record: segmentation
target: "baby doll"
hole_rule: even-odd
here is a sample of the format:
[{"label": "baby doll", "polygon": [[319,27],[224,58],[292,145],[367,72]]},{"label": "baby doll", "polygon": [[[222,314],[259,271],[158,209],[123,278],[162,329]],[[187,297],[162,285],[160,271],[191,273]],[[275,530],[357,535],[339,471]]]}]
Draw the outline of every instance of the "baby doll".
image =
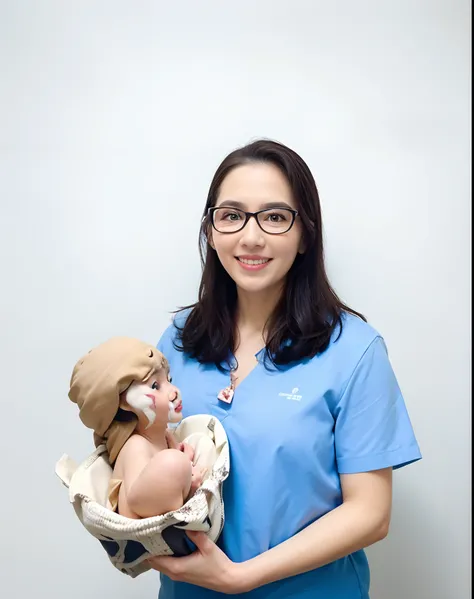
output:
[{"label": "baby doll", "polygon": [[194,450],[187,444],[178,444],[167,426],[168,422],[177,423],[182,419],[182,402],[179,390],[172,384],[167,359],[154,347],[133,338],[116,337],[94,348],[75,365],[71,378],[69,398],[79,406],[81,422],[94,431],[95,446],[105,443],[113,473],[110,481],[107,507],[128,518],[145,518],[163,514],[180,508],[202,483],[205,472],[193,465]]}]

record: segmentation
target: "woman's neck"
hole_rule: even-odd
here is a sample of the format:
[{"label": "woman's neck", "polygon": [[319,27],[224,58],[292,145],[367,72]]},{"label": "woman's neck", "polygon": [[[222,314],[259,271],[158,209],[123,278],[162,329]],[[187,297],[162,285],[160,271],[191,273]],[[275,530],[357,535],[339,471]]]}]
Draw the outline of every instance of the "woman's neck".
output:
[{"label": "woman's neck", "polygon": [[247,337],[260,336],[264,344],[265,342],[265,325],[275,309],[281,296],[281,290],[270,290],[259,293],[250,293],[237,289],[238,296],[236,321],[237,331],[240,337],[244,336]]}]

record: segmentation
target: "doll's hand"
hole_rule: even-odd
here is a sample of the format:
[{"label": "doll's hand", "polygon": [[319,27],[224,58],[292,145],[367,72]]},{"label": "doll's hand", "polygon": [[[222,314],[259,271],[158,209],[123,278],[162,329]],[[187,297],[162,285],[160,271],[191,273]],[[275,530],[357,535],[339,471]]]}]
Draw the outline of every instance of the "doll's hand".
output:
[{"label": "doll's hand", "polygon": [[182,452],[189,458],[191,462],[193,461],[195,452],[193,447],[187,443],[179,442],[177,440],[173,433],[170,429],[167,429],[165,433],[166,440],[170,449],[176,449]]},{"label": "doll's hand", "polygon": [[172,449],[176,449],[180,451],[183,451],[182,447],[184,443],[179,443],[174,435],[173,431],[169,430],[171,429],[166,429],[165,433],[165,437],[169,448]]},{"label": "doll's hand", "polygon": [[194,448],[190,445],[186,443],[180,443],[180,447],[179,449],[188,457],[191,462],[193,462],[195,452]]}]

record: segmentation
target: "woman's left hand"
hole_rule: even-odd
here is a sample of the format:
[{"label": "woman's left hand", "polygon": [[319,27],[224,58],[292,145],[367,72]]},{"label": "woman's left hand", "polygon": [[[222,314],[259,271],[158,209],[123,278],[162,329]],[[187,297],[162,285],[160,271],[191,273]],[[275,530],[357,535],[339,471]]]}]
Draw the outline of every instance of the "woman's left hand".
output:
[{"label": "woman's left hand", "polygon": [[204,532],[186,531],[190,539],[198,548],[192,555],[181,557],[174,557],[166,556],[152,557],[147,560],[152,568],[161,572],[172,580],[192,584],[227,594],[235,594],[241,592],[242,576],[239,577],[239,564],[231,561],[217,545],[210,540]]}]

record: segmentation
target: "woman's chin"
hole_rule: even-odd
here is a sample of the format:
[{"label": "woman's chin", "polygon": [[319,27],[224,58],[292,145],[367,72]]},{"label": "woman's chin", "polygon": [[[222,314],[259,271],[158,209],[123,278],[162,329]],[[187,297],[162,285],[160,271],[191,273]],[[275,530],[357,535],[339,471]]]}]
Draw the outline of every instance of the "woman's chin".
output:
[{"label": "woman's chin", "polygon": [[274,280],[269,278],[263,279],[245,280],[236,280],[237,289],[242,293],[254,296],[280,293],[283,287],[283,280]]}]

